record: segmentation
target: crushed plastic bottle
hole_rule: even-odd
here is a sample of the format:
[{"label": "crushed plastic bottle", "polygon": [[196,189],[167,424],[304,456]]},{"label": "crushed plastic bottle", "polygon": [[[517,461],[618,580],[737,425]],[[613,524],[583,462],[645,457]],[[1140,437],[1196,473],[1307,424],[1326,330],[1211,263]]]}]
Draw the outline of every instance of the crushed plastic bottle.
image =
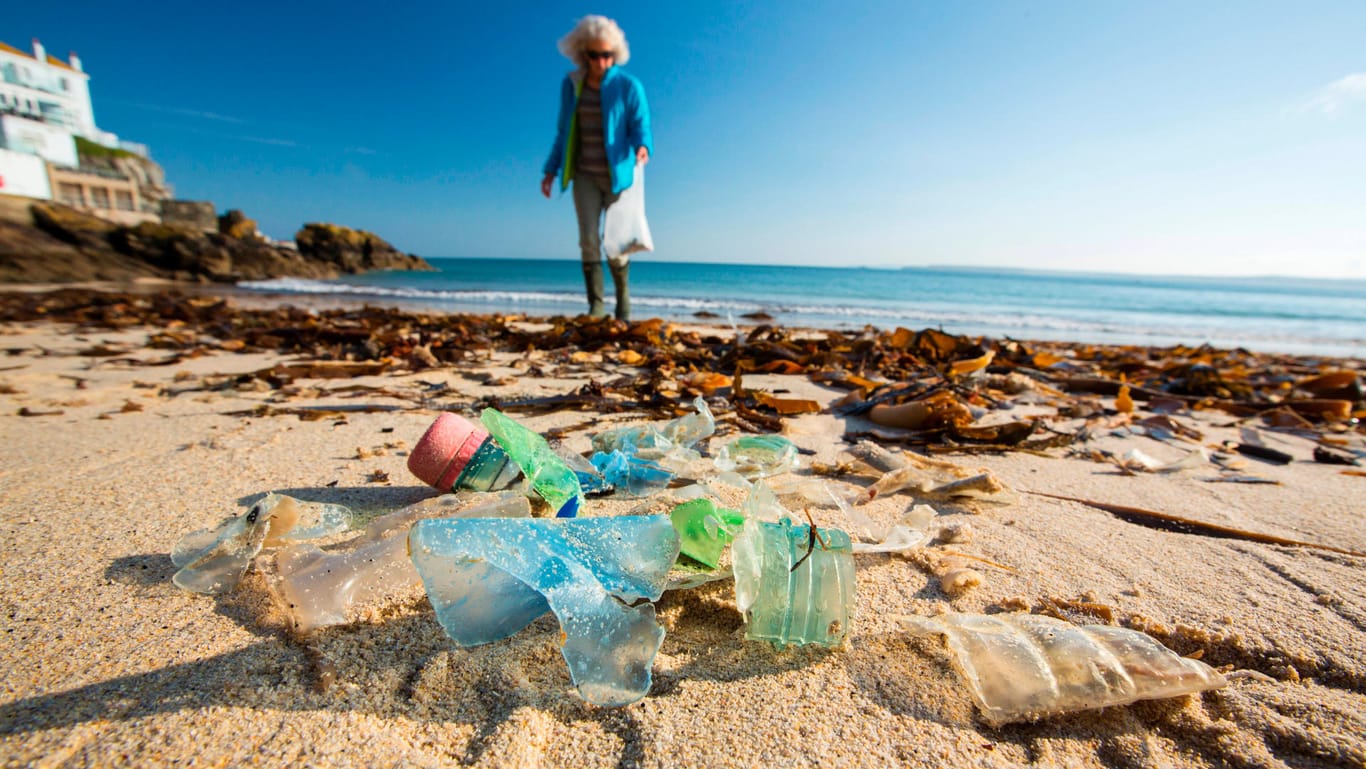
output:
[{"label": "crushed plastic bottle", "polygon": [[945,635],[958,669],[968,683],[987,721],[995,725],[1072,711],[1127,704],[1138,700],[1166,698],[1225,686],[1226,678],[1203,662],[1179,656],[1148,635],[1132,629],[1102,625],[1078,626],[1046,616],[1023,614],[978,615],[953,613],[934,617],[900,617],[900,624],[915,635]]},{"label": "crushed plastic bottle", "polygon": [[749,479],[768,477],[795,470],[799,465],[797,448],[789,439],[778,435],[758,435],[737,437],[724,445],[714,460],[715,467],[724,472],[733,471]]},{"label": "crushed plastic bottle", "polygon": [[588,703],[617,707],[642,699],[650,688],[652,662],[666,633],[656,620],[653,602],[661,596],[668,573],[679,552],[679,539],[667,515],[560,519],[447,519],[418,521],[409,532],[409,550],[440,624],[459,646],[487,644],[515,634],[548,610],[554,612],[563,631],[562,652],[577,690]]},{"label": "crushed plastic bottle", "polygon": [[583,495],[577,475],[549,446],[544,438],[494,409],[488,408],[481,413],[481,421],[491,435],[521,469],[537,493],[547,502],[558,517],[575,517],[582,505]]},{"label": "crushed plastic bottle", "polygon": [[738,511],[717,507],[713,501],[702,496],[677,505],[669,515],[680,538],[682,554],[712,569],[716,569],[723,551],[745,524],[745,517]]},{"label": "crushed plastic bottle", "polygon": [[444,492],[459,490],[490,491],[505,488],[520,476],[520,469],[508,456],[484,428],[456,414],[447,412],[440,414],[415,445],[407,460],[408,469],[422,481]]},{"label": "crushed plastic bottle", "polygon": [[445,495],[409,506],[374,520],[348,550],[325,552],[311,544],[290,545],[277,553],[268,580],[280,606],[292,617],[297,632],[307,632],[319,627],[345,623],[347,610],[353,605],[374,600],[421,583],[408,553],[408,530],[416,520],[439,517],[527,518],[531,512],[527,498],[517,490],[503,493],[473,497],[466,495]]},{"label": "crushed plastic bottle", "polygon": [[172,579],[177,586],[191,592],[218,594],[230,591],[236,586],[252,561],[264,546],[278,546],[286,541],[318,538],[347,530],[355,519],[352,511],[340,505],[300,501],[288,496],[270,493],[251,507],[245,515],[226,518],[218,526],[189,533],[178,541],[170,553],[172,561],[179,569]]},{"label": "crushed plastic bottle", "polygon": [[809,525],[795,526],[771,489],[762,481],[757,483],[744,504],[745,525],[731,547],[737,606],[746,619],[746,639],[769,641],[779,647],[795,644],[839,645],[848,633],[854,603],[855,587],[851,540],[843,530],[820,527],[813,538]]},{"label": "crushed plastic bottle", "polygon": [[809,525],[794,526],[789,518],[775,523],[748,521],[733,545],[733,562],[737,606],[746,618],[746,639],[771,641],[777,648],[795,644],[818,644],[832,647],[840,645],[848,633],[855,594],[854,568],[850,538],[839,529],[819,527],[813,537]]},{"label": "crushed plastic bottle", "polygon": [[601,473],[606,482],[619,491],[624,490],[632,496],[645,496],[665,488],[676,477],[674,473],[653,461],[617,449],[607,453],[599,451],[594,453],[590,460],[592,465]]}]

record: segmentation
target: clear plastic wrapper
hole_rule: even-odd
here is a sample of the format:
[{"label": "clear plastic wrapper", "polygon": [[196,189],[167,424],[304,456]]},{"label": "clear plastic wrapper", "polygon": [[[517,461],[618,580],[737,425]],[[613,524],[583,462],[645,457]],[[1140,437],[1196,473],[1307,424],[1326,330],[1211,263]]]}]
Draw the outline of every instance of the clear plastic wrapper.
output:
[{"label": "clear plastic wrapper", "polygon": [[733,471],[749,479],[770,477],[795,470],[799,465],[797,448],[789,439],[778,435],[755,435],[736,438],[725,444],[714,459],[715,467],[724,472]]},{"label": "clear plastic wrapper", "polygon": [[1179,656],[1146,634],[1130,629],[1104,625],[1078,626],[1049,617],[1027,614],[948,614],[935,617],[903,617],[899,620],[910,632],[920,635],[942,634],[946,637],[957,667],[967,682],[987,721],[996,724],[1035,719],[1048,715],[1131,703],[1138,700],[1165,698],[1217,688],[1227,683],[1223,676],[1201,661]]},{"label": "clear plastic wrapper", "polygon": [[276,552],[273,569],[269,571],[269,582],[281,606],[291,617],[298,632],[308,632],[315,628],[346,623],[348,608],[418,585],[420,580],[408,554],[407,530],[418,520],[441,517],[530,517],[530,508],[527,498],[517,491],[498,494],[459,496],[446,495],[410,506],[372,521],[361,536],[345,550],[325,552],[312,544],[293,544]]},{"label": "clear plastic wrapper", "polygon": [[179,569],[172,579],[173,583],[187,591],[210,594],[224,593],[234,589],[262,547],[279,545],[287,541],[311,539],[343,532],[353,524],[355,517],[351,510],[340,505],[302,501],[272,492],[253,505],[246,514],[225,519],[218,526],[192,532],[182,537],[172,549],[171,560]]}]

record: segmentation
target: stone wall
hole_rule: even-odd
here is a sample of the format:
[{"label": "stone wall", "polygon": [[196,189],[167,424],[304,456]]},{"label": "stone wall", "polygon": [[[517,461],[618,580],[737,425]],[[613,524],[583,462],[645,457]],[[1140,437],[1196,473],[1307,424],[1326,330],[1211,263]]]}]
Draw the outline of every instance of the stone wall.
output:
[{"label": "stone wall", "polygon": [[161,221],[168,225],[190,228],[206,232],[217,232],[219,228],[219,221],[214,204],[207,201],[173,200],[162,200],[161,205]]}]

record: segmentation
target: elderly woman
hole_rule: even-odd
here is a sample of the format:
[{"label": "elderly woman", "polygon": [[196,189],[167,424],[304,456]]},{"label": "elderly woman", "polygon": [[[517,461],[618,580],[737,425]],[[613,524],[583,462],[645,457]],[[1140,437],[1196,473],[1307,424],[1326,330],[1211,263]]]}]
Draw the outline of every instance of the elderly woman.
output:
[{"label": "elderly woman", "polygon": [[[581,19],[572,31],[558,42],[559,50],[577,66],[563,79],[556,136],[544,169],[541,191],[549,199],[557,174],[562,192],[573,181],[573,196],[578,222],[583,272],[591,316],[606,316],[603,293],[601,223],[604,213],[635,180],[635,166],[646,164],[653,150],[648,106],[642,84],[620,68],[629,60],[629,49],[623,32],[613,20],[592,14]],[[616,295],[615,317],[629,321],[628,255],[609,259]]]}]

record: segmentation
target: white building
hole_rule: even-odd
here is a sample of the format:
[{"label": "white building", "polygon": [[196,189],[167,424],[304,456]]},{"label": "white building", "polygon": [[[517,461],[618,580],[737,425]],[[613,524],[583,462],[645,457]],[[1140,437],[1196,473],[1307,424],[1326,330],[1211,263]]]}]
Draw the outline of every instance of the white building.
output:
[{"label": "white building", "polygon": [[89,88],[89,76],[84,72],[79,58],[73,52],[66,63],[48,54],[42,44],[34,38],[32,55],[0,41],[0,193],[47,200],[54,199],[112,220],[129,223],[157,218],[155,214],[146,210],[136,181],[101,169],[83,169],[75,141],[76,136],[107,147],[125,150],[146,158],[146,146],[120,141],[115,134],[97,128]]},{"label": "white building", "polygon": [[72,52],[67,63],[47,54],[43,45],[36,38],[33,42],[33,54],[28,54],[0,41],[0,113],[41,123],[106,146],[119,147],[118,136],[97,128],[89,89],[89,76],[84,72],[79,58]]}]

